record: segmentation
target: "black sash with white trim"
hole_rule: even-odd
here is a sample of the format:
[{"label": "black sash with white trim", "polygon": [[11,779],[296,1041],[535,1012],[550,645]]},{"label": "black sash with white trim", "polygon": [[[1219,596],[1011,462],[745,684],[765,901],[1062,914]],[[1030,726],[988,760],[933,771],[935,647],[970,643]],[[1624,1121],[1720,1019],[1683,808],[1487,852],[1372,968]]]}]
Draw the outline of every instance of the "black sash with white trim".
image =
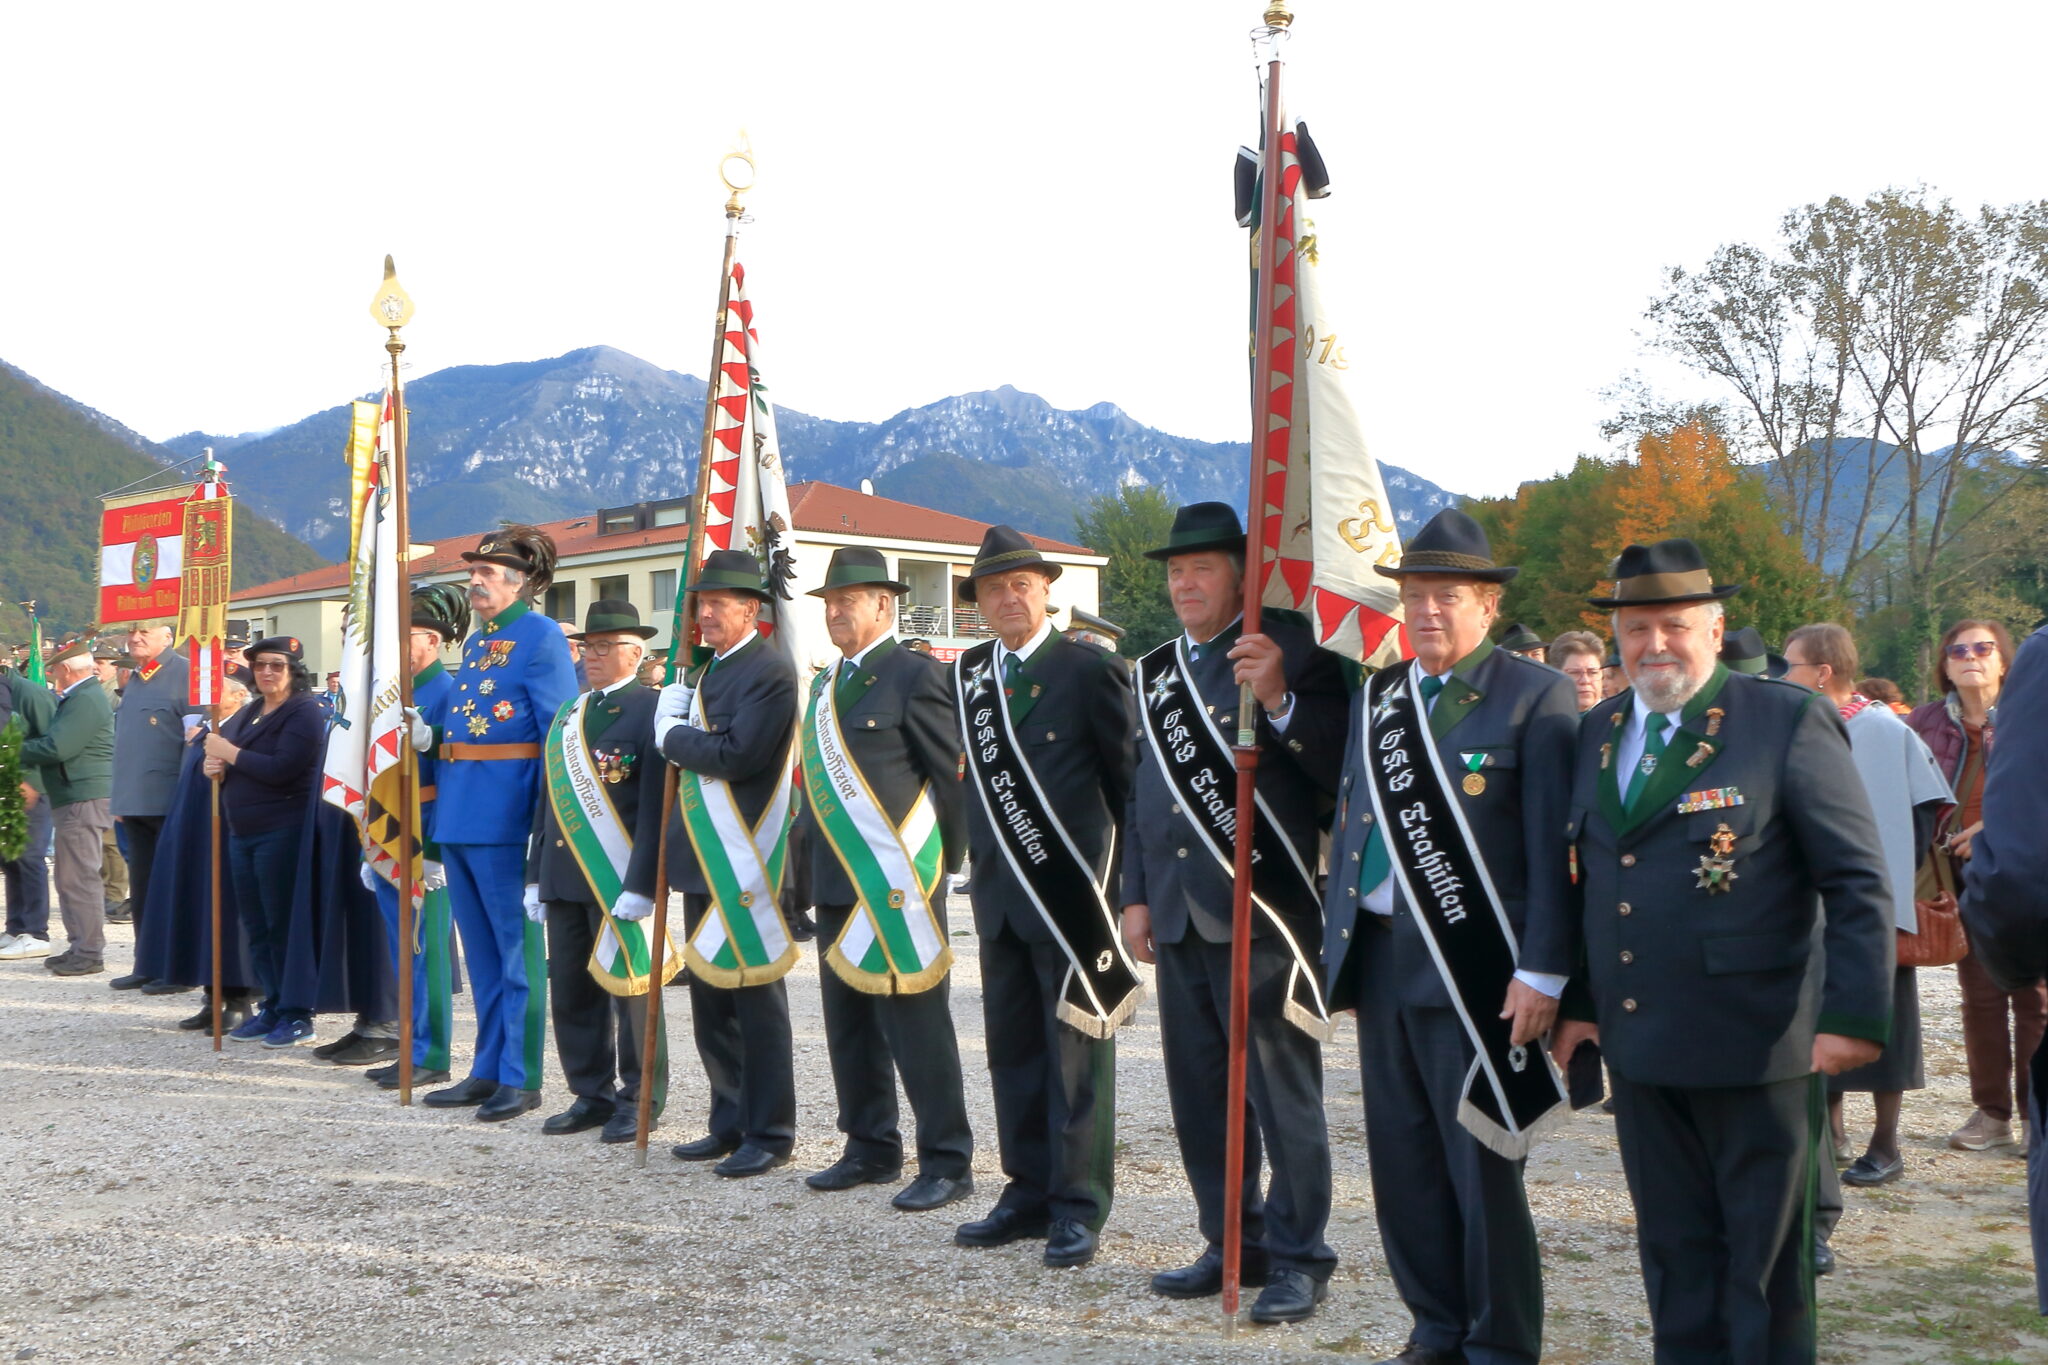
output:
[{"label": "black sash with white trim", "polygon": [[[1141,658],[1137,666],[1141,718],[1149,749],[1163,777],[1201,841],[1228,878],[1234,873],[1236,828],[1235,767],[1232,751],[1199,695],[1190,684],[1182,640],[1176,637]],[[1254,793],[1252,904],[1268,920],[1294,960],[1284,1007],[1286,1018],[1318,1041],[1329,1042],[1335,1032],[1320,990],[1318,969],[1308,961],[1290,925],[1320,925],[1321,903],[1311,872],[1277,823],[1263,796]]]},{"label": "black sash with white trim", "polygon": [[1541,1045],[1512,1046],[1512,1021],[1499,1018],[1502,997],[1518,963],[1518,943],[1456,797],[1452,792],[1424,710],[1416,694],[1411,665],[1383,670],[1368,680],[1361,740],[1374,811],[1392,866],[1476,1053],[1460,1104],[1459,1121],[1485,1146],[1509,1160],[1522,1159],[1543,1130],[1563,1117],[1566,1096],[1560,1079]]},{"label": "black sash with white trim", "polygon": [[980,801],[1001,852],[1026,895],[1070,962],[1057,1010],[1060,1019],[1090,1037],[1108,1038],[1136,1012],[1144,988],[1126,952],[1106,895],[1108,867],[1114,863],[1114,832],[1106,845],[1102,870],[1090,866],[1058,819],[1019,747],[992,660],[997,642],[990,641],[962,652],[954,666],[954,683],[965,754],[965,776]]}]

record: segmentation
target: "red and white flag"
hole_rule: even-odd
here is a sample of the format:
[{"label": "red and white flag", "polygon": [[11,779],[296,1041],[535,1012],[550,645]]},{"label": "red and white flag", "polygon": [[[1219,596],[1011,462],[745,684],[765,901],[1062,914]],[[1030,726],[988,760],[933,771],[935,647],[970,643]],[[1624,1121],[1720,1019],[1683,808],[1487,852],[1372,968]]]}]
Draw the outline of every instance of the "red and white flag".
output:
[{"label": "red and white flag", "polygon": [[212,459],[210,450],[201,480],[183,504],[177,638],[188,651],[190,665],[188,703],[196,707],[217,705],[220,700],[224,679],[224,645],[232,586],[232,501],[224,478],[225,468]]},{"label": "red and white flag", "polygon": [[98,621],[103,625],[174,617],[178,612],[185,496],[175,494],[147,501],[113,500],[103,509],[100,561]]}]

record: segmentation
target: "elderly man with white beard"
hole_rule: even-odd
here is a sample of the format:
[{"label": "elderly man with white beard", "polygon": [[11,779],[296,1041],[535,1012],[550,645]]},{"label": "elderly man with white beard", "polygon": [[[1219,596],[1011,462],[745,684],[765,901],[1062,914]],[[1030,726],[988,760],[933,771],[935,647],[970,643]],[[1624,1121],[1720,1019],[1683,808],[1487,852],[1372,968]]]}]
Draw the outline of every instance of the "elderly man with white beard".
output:
[{"label": "elderly man with white beard", "polygon": [[1579,891],[1584,960],[1565,998],[1552,1049],[1562,1065],[1583,1042],[1598,1041],[1613,1080],[1618,1142],[1633,1202],[1657,1362],[1812,1362],[1816,1350],[1811,1223],[1825,1101],[1822,1079],[1876,1059],[1889,1035],[1893,962],[1892,910],[1879,834],[1836,707],[1797,684],[1734,673],[1718,662],[1730,585],[1716,585],[1692,541],[1669,540],[1626,548],[1617,562],[1615,594],[1591,602],[1609,610],[1630,689],[1592,708],[1581,720],[1572,799],[1564,817]]}]

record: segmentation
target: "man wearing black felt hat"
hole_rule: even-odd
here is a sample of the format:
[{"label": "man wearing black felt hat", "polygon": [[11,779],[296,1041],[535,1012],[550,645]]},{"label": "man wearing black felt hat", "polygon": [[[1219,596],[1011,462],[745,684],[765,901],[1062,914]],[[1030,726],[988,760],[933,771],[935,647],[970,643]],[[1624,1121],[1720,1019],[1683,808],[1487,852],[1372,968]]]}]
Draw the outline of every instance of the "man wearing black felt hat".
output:
[{"label": "man wearing black felt hat", "polygon": [[1463,512],[1447,508],[1408,541],[1401,563],[1377,571],[1399,581],[1406,632],[1416,657],[1371,676],[1352,709],[1330,851],[1323,946],[1331,1007],[1357,1007],[1370,1163],[1380,1232],[1391,1275],[1415,1322],[1402,1365],[1535,1361],[1540,1354],[1543,1304],[1539,1250],[1522,1180],[1528,1146],[1560,1115],[1565,1093],[1539,1052],[1574,960],[1567,864],[1555,822],[1570,788],[1575,689],[1559,671],[1498,647],[1488,637],[1505,584],[1518,570],[1495,562],[1483,529]]},{"label": "man wearing black felt hat", "polygon": [[1552,1045],[1561,1063],[1584,1041],[1597,1040],[1612,1078],[1617,1134],[1632,1199],[1657,1359],[1797,1363],[1814,1360],[1812,1195],[1824,1112],[1823,1078],[1875,1060],[1888,1035],[1893,983],[1893,910],[1877,828],[1836,707],[1805,686],[1731,671],[1721,660],[1725,601],[1738,587],[1717,582],[1690,540],[1628,546],[1617,561],[1613,594],[1589,600],[1611,614],[1629,690],[1590,709],[1579,726],[1573,791],[1563,808],[1580,882],[1583,956]]},{"label": "man wearing black felt hat", "polygon": [[[1184,632],[1138,660],[1137,770],[1124,821],[1129,844],[1122,861],[1121,927],[1134,958],[1157,964],[1160,1019],[1175,1129],[1206,1246],[1192,1264],[1153,1276],[1153,1291],[1171,1297],[1207,1297],[1221,1290],[1226,1198],[1242,1201],[1243,1282],[1264,1287],[1250,1311],[1254,1322],[1298,1321],[1313,1315],[1337,1258],[1324,1237],[1331,1201],[1331,1171],[1323,1097],[1321,1047],[1331,1030],[1320,982],[1320,906],[1314,878],[1321,828],[1342,766],[1349,697],[1339,661],[1297,620],[1268,613],[1258,634],[1243,634],[1245,534],[1234,507],[1210,501],[1180,508],[1167,544],[1146,554],[1166,564],[1168,596]],[[1247,1075],[1254,1121],[1246,1127],[1245,1186],[1225,1195],[1225,1116],[1216,1099],[1226,1085],[1232,962],[1235,742],[1241,719],[1248,719],[1259,747]],[[1257,712],[1240,718],[1243,683],[1250,683]],[[1261,1188],[1262,1149],[1271,1180]]]},{"label": "man wearing black felt hat", "polygon": [[[707,1135],[671,1148],[680,1161],[719,1160],[713,1172],[732,1179],[756,1176],[789,1163],[796,1112],[786,977],[798,954],[780,910],[776,878],[786,847],[799,699],[794,666],[757,629],[762,605],[772,599],[759,562],[743,550],[713,550],[686,589],[694,597],[699,640],[714,656],[687,680],[665,687],[653,720],[652,739],[657,755],[679,770],[676,809],[666,832],[668,888],[684,893],[684,960],[688,966],[693,1034],[711,1091]],[[651,912],[658,842],[650,836],[635,841],[625,889],[613,915],[639,919]]]},{"label": "man wearing black felt hat", "polygon": [[971,855],[970,891],[980,943],[987,1049],[1006,1186],[989,1216],[958,1227],[955,1241],[976,1248],[1044,1238],[1046,1265],[1068,1268],[1091,1261],[1113,1193],[1115,1030],[1134,1013],[1143,989],[1118,932],[1112,902],[1117,893],[1116,847],[1131,786],[1134,715],[1129,675],[1113,655],[1061,637],[1047,618],[1049,588],[1062,569],[1014,527],[996,525],[986,534],[959,595],[978,609],[998,638],[963,651],[951,669],[955,711],[965,749],[962,768]]},{"label": "man wearing black felt hat", "polygon": [[892,576],[881,552],[863,547],[836,548],[819,589],[826,627],[841,657],[814,679],[799,736],[806,801],[802,818],[825,963],[820,975],[826,1035],[845,1147],[837,1163],[806,1178],[813,1190],[836,1191],[899,1178],[904,1156],[895,1096],[898,1073],[916,1119],[917,1178],[891,1201],[906,1212],[936,1209],[972,1192],[972,1138],[948,994],[952,953],[946,922],[944,882],[965,853],[965,830],[957,768],[959,741],[944,670],[899,646],[893,633],[898,596],[909,588]]}]

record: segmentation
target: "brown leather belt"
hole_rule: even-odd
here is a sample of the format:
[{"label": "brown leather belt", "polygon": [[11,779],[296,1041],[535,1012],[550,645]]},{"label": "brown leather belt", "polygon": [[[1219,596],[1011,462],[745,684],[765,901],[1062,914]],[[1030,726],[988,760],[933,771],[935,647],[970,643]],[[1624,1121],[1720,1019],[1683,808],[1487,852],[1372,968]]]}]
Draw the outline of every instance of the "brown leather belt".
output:
[{"label": "brown leather belt", "polygon": [[437,796],[437,785],[427,785],[419,789],[418,798],[422,803],[435,800]]},{"label": "brown leather belt", "polygon": [[523,743],[493,744],[443,743],[438,757],[451,760],[472,760],[479,761],[540,759],[542,746],[536,742]]}]

